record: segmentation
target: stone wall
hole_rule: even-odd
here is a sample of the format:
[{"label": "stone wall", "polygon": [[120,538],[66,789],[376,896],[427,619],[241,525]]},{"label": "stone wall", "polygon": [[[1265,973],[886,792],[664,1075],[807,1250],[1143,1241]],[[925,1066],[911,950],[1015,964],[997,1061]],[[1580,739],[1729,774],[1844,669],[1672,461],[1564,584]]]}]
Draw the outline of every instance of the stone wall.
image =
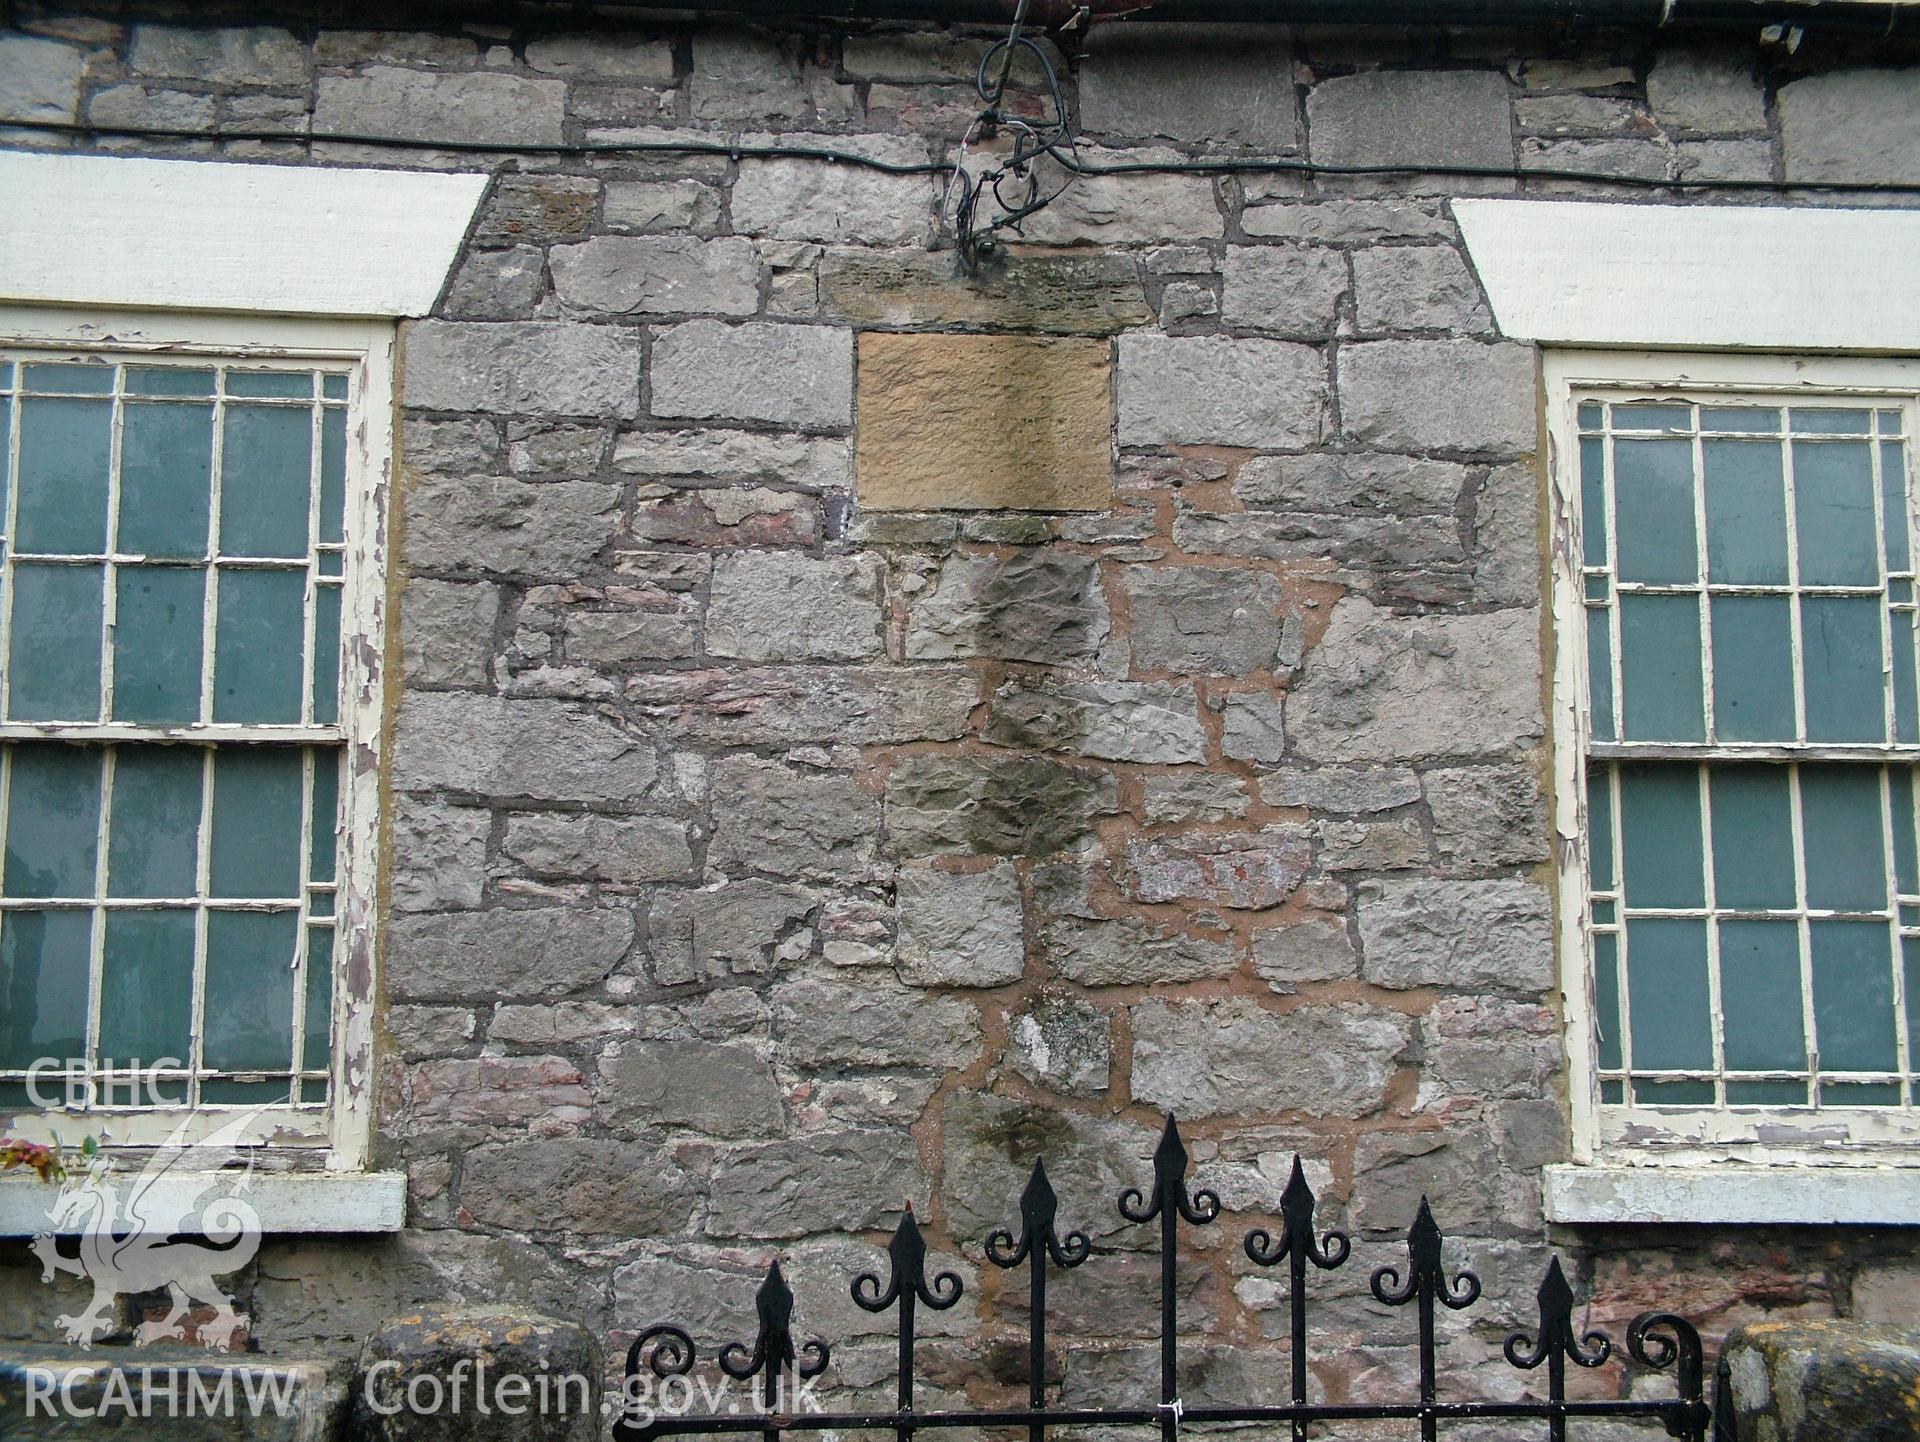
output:
[{"label": "stone wall", "polygon": [[[1568,1154],[1544,799],[1542,483],[1534,351],[1497,338],[1438,182],[1162,175],[1086,180],[1033,222],[1026,245],[969,282],[932,243],[938,182],[796,160],[627,154],[484,158],[319,142],[99,140],[113,152],[494,169],[497,177],[442,304],[403,332],[403,476],[379,1154],[412,1178],[409,1229],[386,1240],[274,1239],[247,1282],[262,1346],[348,1350],[387,1312],[423,1300],[519,1300],[611,1335],[678,1314],[709,1342],[746,1327],[754,1272],[778,1249],[800,1291],[801,1322],[841,1338],[840,1384],[872,1389],[891,1362],[843,1283],[908,1196],[979,1302],[928,1319],[930,1395],[1002,1397],[1020,1304],[976,1259],[1038,1150],[1106,1257],[1059,1285],[1064,1397],[1093,1402],[1151,1374],[1152,1285],[1112,1196],[1140,1179],[1162,1107],[1183,1117],[1204,1179],[1237,1215],[1272,1214],[1294,1150],[1362,1255],[1329,1282],[1320,1378],[1330,1397],[1404,1393],[1410,1334],[1363,1295],[1425,1189],[1490,1297],[1456,1326],[1465,1363],[1527,1314],[1547,1248],[1539,1170]],[[1444,161],[1641,175],[1920,180],[1920,77],[1888,52],[1812,36],[1795,53],[1734,39],[1312,28],[1209,33],[1136,26],[1100,33],[1074,79],[1095,155],[1133,159],[1232,147],[1339,162]],[[926,161],[966,126],[982,36],[935,31],[561,30],[524,15],[409,30],[238,13],[228,26],[16,3],[0,43],[0,117],[548,143],[752,134]],[[1599,1325],[1659,1304],[1720,1332],[1743,1321],[1898,1309],[1906,1237],[1855,1232],[1560,1234]],[[1276,1287],[1222,1226],[1203,1233],[1182,1295],[1197,1332],[1188,1399],[1272,1394],[1281,1374],[1252,1351],[1285,1331]],[[37,1335],[69,1303],[12,1244],[0,1270],[0,1335]],[[1474,193],[1596,194],[1589,184],[1473,181]],[[1579,1383],[1609,1393],[1631,1384],[1612,1367]],[[1468,1385],[1516,1390],[1504,1366]],[[12,146],[68,142],[0,128]]]}]

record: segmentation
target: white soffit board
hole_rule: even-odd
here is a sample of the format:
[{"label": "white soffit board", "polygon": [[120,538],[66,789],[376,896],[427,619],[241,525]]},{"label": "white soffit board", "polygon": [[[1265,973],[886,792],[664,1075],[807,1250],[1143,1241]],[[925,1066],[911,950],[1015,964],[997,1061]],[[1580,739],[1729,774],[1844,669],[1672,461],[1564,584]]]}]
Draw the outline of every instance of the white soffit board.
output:
[{"label": "white soffit board", "polygon": [[1544,342],[1714,348],[1920,350],[1920,211],[1461,199],[1452,207],[1503,334]]},{"label": "white soffit board", "polygon": [[0,152],[0,299],[73,304],[377,317],[422,315],[433,305],[458,252],[487,181],[485,174],[417,172]]}]

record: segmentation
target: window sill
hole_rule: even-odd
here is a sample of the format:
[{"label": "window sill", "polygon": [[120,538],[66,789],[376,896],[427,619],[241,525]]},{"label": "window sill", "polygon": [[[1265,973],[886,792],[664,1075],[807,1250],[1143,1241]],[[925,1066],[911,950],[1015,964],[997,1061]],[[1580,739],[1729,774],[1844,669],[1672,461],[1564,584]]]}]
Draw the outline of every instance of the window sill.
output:
[{"label": "window sill", "polygon": [[[254,1209],[265,1234],[359,1234],[399,1232],[405,1222],[406,1178],[403,1172],[254,1174],[243,1193],[236,1190],[243,1173],[216,1174],[232,1180],[218,1190],[213,1174],[192,1174],[161,1179],[142,1209],[148,1216],[194,1218],[212,1195],[240,1195]],[[47,1212],[57,1190],[30,1175],[0,1177],[0,1237],[24,1237],[50,1232],[69,1236],[85,1230],[85,1226],[54,1227]]]},{"label": "window sill", "polygon": [[1765,1166],[1725,1164],[1712,1166],[1614,1165],[1559,1165],[1546,1168],[1544,1195],[1547,1220],[1561,1224],[1803,1224],[1920,1225],[1920,1166]]}]

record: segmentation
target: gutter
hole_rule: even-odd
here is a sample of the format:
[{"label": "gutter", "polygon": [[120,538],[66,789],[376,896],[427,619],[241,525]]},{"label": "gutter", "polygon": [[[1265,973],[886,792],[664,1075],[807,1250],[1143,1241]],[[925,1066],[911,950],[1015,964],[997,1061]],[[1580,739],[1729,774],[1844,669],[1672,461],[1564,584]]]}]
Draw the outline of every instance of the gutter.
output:
[{"label": "gutter", "polygon": [[[1407,25],[1460,27],[1558,25],[1632,29],[1785,26],[1909,36],[1920,34],[1920,0],[1084,0],[1031,0],[1026,18],[1037,26],[1071,31],[1077,21],[1152,20],[1166,22]],[[1003,24],[1013,21],[1018,0],[725,0],[676,8],[683,14],[816,20],[844,24],[878,21]],[[599,0],[601,10],[664,8],[647,0]]]}]

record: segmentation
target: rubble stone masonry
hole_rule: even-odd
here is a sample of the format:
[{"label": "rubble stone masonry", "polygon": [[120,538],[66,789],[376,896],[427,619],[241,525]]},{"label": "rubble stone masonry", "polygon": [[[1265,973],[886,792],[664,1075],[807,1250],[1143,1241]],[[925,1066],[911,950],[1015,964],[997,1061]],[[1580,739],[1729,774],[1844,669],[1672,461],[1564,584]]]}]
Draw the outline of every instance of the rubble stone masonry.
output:
[{"label": "rubble stone masonry", "polygon": [[[91,141],[102,152],[492,170],[496,179],[436,313],[403,327],[393,698],[377,1158],[411,1177],[408,1227],[388,1239],[269,1239],[245,1286],[263,1348],[350,1350],[388,1313],[427,1300],[513,1300],[619,1337],[678,1316],[707,1344],[749,1330],[756,1272],[776,1250],[799,1292],[798,1325],[836,1339],[836,1398],[886,1394],[891,1345],[843,1291],[909,1197],[969,1301],[926,1317],[925,1404],[1019,1397],[1024,1293],[978,1260],[1038,1152],[1102,1257],[1056,1280],[1064,1399],[1090,1403],[1150,1385],[1154,1288],[1113,1196],[1141,1180],[1163,1107],[1180,1113],[1203,1181],[1239,1218],[1271,1218],[1295,1150],[1360,1256],[1323,1287],[1317,1384],[1333,1399],[1406,1393],[1409,1328],[1364,1287],[1426,1190],[1489,1301],[1445,1323],[1470,1387],[1520,1389],[1489,1343],[1524,1322],[1550,1244],[1568,1255],[1596,1326],[1660,1305],[1718,1335],[1739,1322],[1884,1310],[1912,1276],[1910,1239],[1854,1229],[1547,1229],[1539,1176],[1569,1151],[1546,800],[1543,460],[1535,350],[1499,337],[1448,210],[1450,194],[1609,195],[1572,183],[1152,174],[1084,180],[971,281],[933,244],[941,181],[796,160],[624,153],[560,157],[215,138],[234,129],[538,143],[750,136],[924,162],[945,155],[974,112],[970,76],[991,31],[742,29],[675,20],[636,30],[540,7],[409,24],[401,7],[70,8],[15,0],[0,38],[0,116],[185,129],[194,139]],[[1221,152],[1596,169],[1641,176],[1920,178],[1920,69],[1820,34],[1795,51],[1731,38],[1312,27],[1199,32],[1135,25],[1100,34],[1073,73],[1092,154],[1106,160]],[[1198,1231],[1183,1288],[1188,1402],[1279,1397],[1283,1291],[1223,1226]],[[70,1301],[15,1242],[0,1259],[0,1336],[37,1337]],[[54,148],[77,142],[0,124],[0,144]],[[1615,1363],[1575,1384],[1612,1396],[1633,1383]]]}]

